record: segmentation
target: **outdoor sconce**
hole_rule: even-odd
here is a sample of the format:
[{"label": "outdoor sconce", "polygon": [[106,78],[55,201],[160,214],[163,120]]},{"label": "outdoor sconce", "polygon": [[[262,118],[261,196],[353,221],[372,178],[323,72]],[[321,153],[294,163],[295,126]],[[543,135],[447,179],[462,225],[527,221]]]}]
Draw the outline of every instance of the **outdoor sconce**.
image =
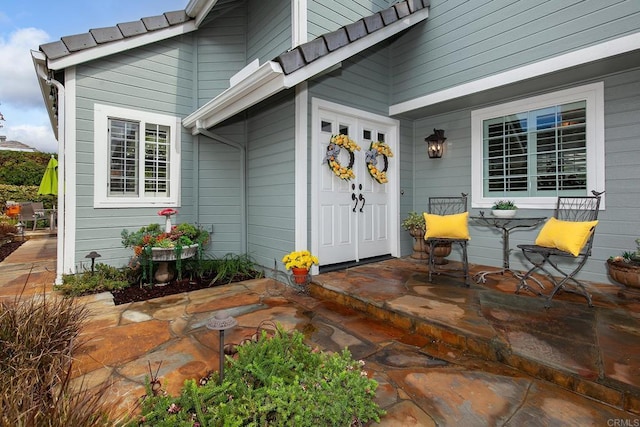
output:
[{"label": "outdoor sconce", "polygon": [[425,140],[427,143],[427,150],[429,158],[441,158],[443,154],[444,150],[444,144],[447,138],[444,135],[444,129],[434,129],[434,133],[428,136]]},{"label": "outdoor sconce", "polygon": [[91,259],[91,274],[94,275],[95,259],[102,256],[98,253],[94,251],[91,252],[85,256],[85,258]]},{"label": "outdoor sconce", "polygon": [[206,327],[211,330],[218,330],[220,335],[219,336],[219,368],[220,384],[222,384],[224,373],[223,375],[225,357],[224,350],[224,331],[230,329],[238,324],[237,320],[231,316],[225,311],[220,311],[215,314],[215,316],[207,322]]}]

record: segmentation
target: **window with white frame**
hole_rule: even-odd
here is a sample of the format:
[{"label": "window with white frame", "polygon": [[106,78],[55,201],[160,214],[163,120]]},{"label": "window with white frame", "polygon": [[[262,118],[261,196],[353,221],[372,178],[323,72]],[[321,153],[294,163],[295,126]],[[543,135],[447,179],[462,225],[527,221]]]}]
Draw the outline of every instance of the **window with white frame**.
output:
[{"label": "window with white frame", "polygon": [[94,139],[95,143],[94,158],[95,163],[94,180],[95,195],[94,207],[155,206],[177,206],[179,202],[180,162],[180,118],[154,113],[96,104],[94,112]]},{"label": "window with white frame", "polygon": [[587,195],[592,190],[604,191],[604,116],[603,83],[597,83],[538,96],[478,110],[472,112],[472,206],[478,208],[489,208],[497,199],[513,199],[519,207],[542,208],[552,208],[558,196],[567,195]]}]

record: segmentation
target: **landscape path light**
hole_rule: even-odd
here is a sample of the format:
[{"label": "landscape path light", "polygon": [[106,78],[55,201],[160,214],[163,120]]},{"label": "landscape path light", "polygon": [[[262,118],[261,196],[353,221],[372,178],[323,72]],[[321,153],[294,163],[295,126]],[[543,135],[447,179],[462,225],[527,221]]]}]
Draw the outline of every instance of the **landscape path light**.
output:
[{"label": "landscape path light", "polygon": [[219,330],[219,368],[220,384],[222,384],[224,373],[223,374],[225,357],[224,350],[224,331],[230,329],[238,324],[237,320],[231,316],[225,311],[219,311],[207,322],[206,327],[211,330]]}]

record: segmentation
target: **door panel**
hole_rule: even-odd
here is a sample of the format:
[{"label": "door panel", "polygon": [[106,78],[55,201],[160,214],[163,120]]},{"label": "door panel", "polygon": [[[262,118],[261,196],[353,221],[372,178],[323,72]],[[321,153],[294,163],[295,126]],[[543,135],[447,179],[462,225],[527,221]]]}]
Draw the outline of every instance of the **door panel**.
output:
[{"label": "door panel", "polygon": [[[319,257],[321,265],[325,265],[356,260],[390,253],[389,228],[389,183],[380,184],[369,173],[365,160],[373,137],[377,140],[387,138],[391,133],[391,128],[387,125],[365,120],[361,118],[320,110],[320,117],[315,119],[321,121],[317,137],[318,144],[314,149],[322,163],[318,193],[320,212],[318,225],[320,238]],[[327,166],[325,156],[331,136],[339,133],[345,133],[361,147],[361,151],[355,151],[353,169],[356,178],[348,181],[339,178]],[[349,152],[343,148],[337,157],[342,166],[350,162]],[[382,157],[377,156],[381,168],[383,164]],[[394,167],[393,162],[389,162],[389,168]]]}]

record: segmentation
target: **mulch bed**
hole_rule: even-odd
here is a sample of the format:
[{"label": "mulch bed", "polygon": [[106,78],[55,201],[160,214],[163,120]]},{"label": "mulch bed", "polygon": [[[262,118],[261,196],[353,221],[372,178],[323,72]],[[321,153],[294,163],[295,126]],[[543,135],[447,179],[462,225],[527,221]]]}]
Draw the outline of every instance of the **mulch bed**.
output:
[{"label": "mulch bed", "polygon": [[[174,280],[166,286],[154,286],[148,285],[142,286],[134,284],[124,289],[112,291],[115,305],[147,300],[156,298],[218,286],[225,284],[230,282],[228,281],[211,285],[212,277],[206,278],[197,281],[185,280],[178,281]],[[2,261],[22,245],[25,241],[14,241],[0,246],[0,262]],[[241,275],[236,275],[231,282],[237,282],[251,279],[255,277]]]},{"label": "mulch bed", "polygon": [[25,241],[13,241],[8,243],[7,243],[0,246],[0,262],[1,262],[12,253],[21,246],[24,242]]},{"label": "mulch bed", "polygon": [[167,285],[161,286],[144,285],[134,284],[124,289],[112,291],[115,305],[118,305],[132,302],[143,301],[156,298],[213,287],[219,286],[224,284],[253,279],[255,277],[241,275],[237,275],[231,282],[227,281],[218,283],[211,285],[212,278],[205,278],[197,281],[185,280],[178,281],[174,280]]}]

